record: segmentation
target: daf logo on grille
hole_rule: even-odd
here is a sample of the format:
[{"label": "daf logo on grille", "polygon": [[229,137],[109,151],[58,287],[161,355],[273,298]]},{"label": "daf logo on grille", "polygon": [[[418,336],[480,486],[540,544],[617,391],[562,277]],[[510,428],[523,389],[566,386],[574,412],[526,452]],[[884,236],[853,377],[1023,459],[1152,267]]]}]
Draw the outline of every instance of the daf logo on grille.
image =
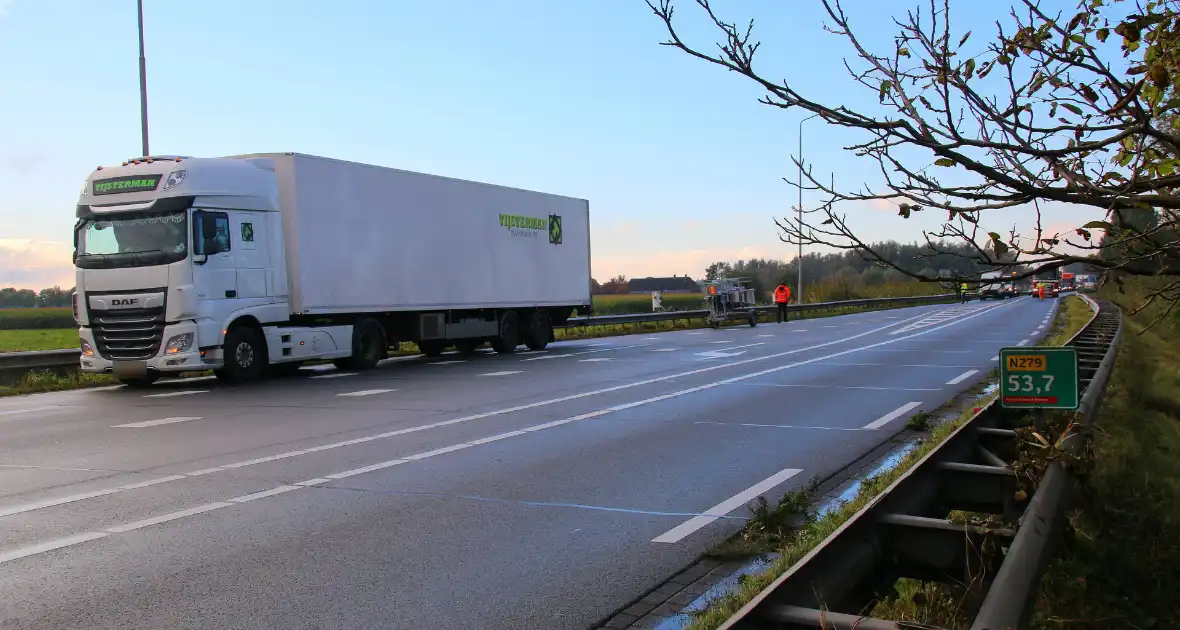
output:
[{"label": "daf logo on grille", "polygon": [[119,307],[120,306],[124,307],[133,306],[139,302],[138,298],[116,298],[111,300],[111,305],[115,307]]}]

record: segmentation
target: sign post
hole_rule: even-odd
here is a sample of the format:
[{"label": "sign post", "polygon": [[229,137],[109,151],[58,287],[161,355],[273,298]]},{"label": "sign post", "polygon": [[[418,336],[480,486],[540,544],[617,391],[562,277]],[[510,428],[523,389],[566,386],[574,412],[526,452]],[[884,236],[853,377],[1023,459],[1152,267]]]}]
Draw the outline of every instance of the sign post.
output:
[{"label": "sign post", "polygon": [[1076,409],[1080,401],[1076,349],[1071,347],[1008,347],[1000,349],[1000,389],[1001,405],[1006,408]]}]

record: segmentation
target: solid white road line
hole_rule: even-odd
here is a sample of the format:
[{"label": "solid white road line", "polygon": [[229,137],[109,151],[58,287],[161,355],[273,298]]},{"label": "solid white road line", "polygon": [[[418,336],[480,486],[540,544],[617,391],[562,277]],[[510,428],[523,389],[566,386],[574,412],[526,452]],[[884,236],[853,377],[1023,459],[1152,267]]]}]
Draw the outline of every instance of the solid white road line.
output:
[{"label": "solid white road line", "polygon": [[863,429],[870,430],[878,429],[884,426],[922,404],[921,402],[910,402],[872,422],[864,426]]},{"label": "solid white road line", "polygon": [[183,391],[178,391],[144,395],[143,398],[162,398],[208,393],[209,390],[185,390]]},{"label": "solid white road line", "polygon": [[603,362],[612,361],[614,358],[602,357],[595,358],[579,359],[578,362]]},{"label": "solid white road line", "polygon": [[802,469],[789,468],[781,471],[731,497],[707,510],[705,514],[696,516],[675,527],[651,541],[657,543],[676,543],[721,517],[728,515],[731,511],[748,503],[754,499],[802,472]]},{"label": "solid white road line", "polygon": [[285,485],[258,492],[229,499],[230,502],[237,503],[244,503],[300,489],[304,485]]},{"label": "solid white road line", "polygon": [[64,407],[59,405],[53,406],[44,406],[10,410],[0,411],[0,416],[17,415],[57,409]]},{"label": "solid white road line", "polygon": [[651,351],[653,352],[672,352],[677,350],[677,348],[658,348],[660,349],[655,349]]},{"label": "solid white road line", "polygon": [[398,391],[395,389],[371,389],[369,390],[363,390],[337,394],[338,397],[358,397],[374,395],[388,393]]},{"label": "solid white road line", "polygon": [[1028,345],[1031,341],[1030,339],[1024,339],[1017,344],[1017,346],[1024,346]]},{"label": "solid white road line", "polygon": [[151,518],[109,528],[103,530],[108,533],[124,533],[183,518],[230,506],[234,503],[226,502],[216,502]]},{"label": "solid white road line", "polygon": [[430,365],[448,365],[466,363],[466,360],[445,360],[443,361],[437,361],[428,364]]},{"label": "solid white road line", "polygon": [[310,377],[310,378],[315,379],[329,379],[353,376],[357,375],[357,373],[343,372],[335,372],[333,373],[323,374]]},{"label": "solid white road line", "polygon": [[17,549],[7,552],[0,552],[0,564],[14,560],[54,550],[79,544],[108,536],[108,533],[96,532],[91,532]]},{"label": "solid white road line", "polygon": [[481,376],[488,377],[503,376],[512,375],[521,373],[523,372],[518,370],[514,371],[511,370],[507,371],[502,371],[492,372],[479,375]]},{"label": "solid white road line", "polygon": [[161,419],[115,425],[110,428],[143,428],[184,422],[203,419],[203,417],[170,417]]},{"label": "solid white road line", "polygon": [[754,383],[748,383],[743,385],[762,387],[771,387],[790,388],[794,387],[807,388],[825,388],[846,389],[867,390],[890,391],[942,391],[938,388],[911,388],[897,387],[863,386],[829,385],[805,384]]},{"label": "solid white road line", "polygon": [[967,371],[952,379],[945,384],[950,385],[955,385],[960,383],[970,377],[979,372],[978,368]]},{"label": "solid white road line", "polygon": [[[471,415],[308,448],[245,461],[226,464],[186,473],[185,477],[199,476],[302,455],[313,452],[330,450],[487,418],[615,392],[728,368],[759,362],[839,344],[876,333],[927,316],[924,314],[847,337],[778,353],[721,364],[715,364],[679,373],[579,393]],[[964,318],[936,327],[929,327],[910,335],[799,362],[773,368],[687,390],[606,409],[570,419],[579,420],[603,415],[750,378],[845,355],[865,349],[902,341],[956,325],[1007,305],[1002,303]],[[7,508],[0,508],[0,517],[129,490],[125,485],[106,489],[59,499],[44,501]],[[404,459],[394,463],[404,463]]]}]

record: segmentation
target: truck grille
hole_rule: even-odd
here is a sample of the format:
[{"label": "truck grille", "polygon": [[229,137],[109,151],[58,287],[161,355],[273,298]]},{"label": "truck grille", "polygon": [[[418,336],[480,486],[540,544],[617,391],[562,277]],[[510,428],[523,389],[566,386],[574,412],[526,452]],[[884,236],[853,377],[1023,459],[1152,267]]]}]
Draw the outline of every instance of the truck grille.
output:
[{"label": "truck grille", "polygon": [[159,352],[165,326],[165,311],[163,307],[144,309],[129,309],[101,311],[91,311],[91,321],[94,332],[98,353],[104,358],[112,360],[140,360],[152,358]]}]

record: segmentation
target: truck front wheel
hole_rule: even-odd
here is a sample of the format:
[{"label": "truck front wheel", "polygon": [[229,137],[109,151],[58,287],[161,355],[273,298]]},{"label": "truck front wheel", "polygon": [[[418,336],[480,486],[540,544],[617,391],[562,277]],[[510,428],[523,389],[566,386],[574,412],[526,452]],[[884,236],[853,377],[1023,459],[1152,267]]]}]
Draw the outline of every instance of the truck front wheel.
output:
[{"label": "truck front wheel", "polygon": [[498,353],[506,354],[513,353],[520,344],[519,319],[518,314],[514,311],[510,311],[503,314],[500,321],[499,334],[493,341],[493,349]]},{"label": "truck front wheel", "polygon": [[223,347],[224,357],[224,368],[215,371],[215,375],[219,380],[231,384],[242,383],[260,379],[269,362],[265,345],[261,332],[254,326],[238,324],[231,327],[227,333]]}]

